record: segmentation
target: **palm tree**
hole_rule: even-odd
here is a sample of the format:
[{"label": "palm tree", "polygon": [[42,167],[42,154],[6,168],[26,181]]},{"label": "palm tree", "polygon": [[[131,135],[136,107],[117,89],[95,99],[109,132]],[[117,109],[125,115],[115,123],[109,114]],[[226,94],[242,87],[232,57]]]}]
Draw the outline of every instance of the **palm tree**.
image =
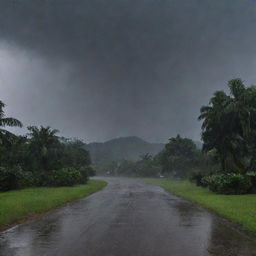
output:
[{"label": "palm tree", "polygon": [[246,88],[241,79],[234,79],[229,81],[229,85],[230,91],[232,98],[229,109],[233,116],[233,124],[236,128],[237,134],[240,138],[234,146],[234,150],[232,152],[233,158],[237,165],[243,166],[245,171],[250,168],[252,162],[255,158],[255,143],[256,138],[255,134],[256,128],[256,90],[255,86],[251,86]]},{"label": "palm tree", "polygon": [[61,145],[59,138],[56,134],[59,131],[55,129],[51,129],[50,127],[42,127],[31,126],[27,129],[31,132],[28,134],[29,138],[29,151],[31,155],[31,156],[34,160],[34,165],[35,163],[34,169],[39,169],[47,171],[47,170],[54,169],[55,166],[53,166],[56,161],[54,160],[58,159],[58,155]]},{"label": "palm tree", "polygon": [[0,144],[4,144],[4,143],[9,141],[9,140],[13,135],[12,133],[4,129],[3,127],[9,126],[10,127],[22,127],[22,123],[18,120],[14,118],[10,117],[5,117],[4,109],[5,105],[1,100],[0,103]]},{"label": "palm tree", "polygon": [[203,120],[202,127],[202,138],[204,142],[203,150],[208,151],[214,149],[217,151],[220,161],[221,161],[222,171],[226,171],[226,161],[227,157],[231,157],[236,167],[242,172],[246,172],[250,166],[253,159],[254,159],[256,136],[255,132],[256,130],[256,88],[252,86],[247,88],[243,83],[241,79],[234,79],[227,82],[230,90],[230,95],[228,95],[222,91],[216,92],[210,101],[210,105],[201,107],[199,120]]},{"label": "palm tree", "polygon": [[209,105],[201,107],[200,112],[199,120],[203,120],[202,127],[202,138],[204,142],[203,149],[205,151],[209,151],[216,148],[218,154],[223,172],[227,171],[226,170],[226,161],[228,150],[228,146],[230,138],[230,133],[226,130],[230,127],[227,122],[228,118],[226,111],[226,107],[228,106],[230,99],[226,93],[222,91],[217,91],[211,99]]}]

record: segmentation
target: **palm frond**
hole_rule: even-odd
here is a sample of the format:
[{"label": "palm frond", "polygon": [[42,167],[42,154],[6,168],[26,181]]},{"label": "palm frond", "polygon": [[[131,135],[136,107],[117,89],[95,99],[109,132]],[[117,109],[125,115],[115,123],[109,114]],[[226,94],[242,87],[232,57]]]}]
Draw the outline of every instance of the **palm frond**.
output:
[{"label": "palm frond", "polygon": [[22,123],[17,119],[8,117],[9,118],[4,118],[0,119],[0,126],[8,126],[13,127],[17,126],[18,127],[22,127]]}]

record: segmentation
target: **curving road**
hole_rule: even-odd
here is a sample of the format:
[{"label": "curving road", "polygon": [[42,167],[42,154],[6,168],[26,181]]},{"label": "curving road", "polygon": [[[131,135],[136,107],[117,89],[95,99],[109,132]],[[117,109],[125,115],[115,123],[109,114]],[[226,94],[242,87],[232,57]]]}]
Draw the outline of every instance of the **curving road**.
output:
[{"label": "curving road", "polygon": [[224,256],[251,256],[256,255],[256,244],[243,234],[235,230],[226,221],[191,203],[170,194],[158,187],[123,178],[106,178],[109,184],[104,190],[48,214],[39,219],[15,227],[4,232],[0,233],[0,256],[39,256],[43,255],[50,256],[158,256],[205,256],[209,255]]}]

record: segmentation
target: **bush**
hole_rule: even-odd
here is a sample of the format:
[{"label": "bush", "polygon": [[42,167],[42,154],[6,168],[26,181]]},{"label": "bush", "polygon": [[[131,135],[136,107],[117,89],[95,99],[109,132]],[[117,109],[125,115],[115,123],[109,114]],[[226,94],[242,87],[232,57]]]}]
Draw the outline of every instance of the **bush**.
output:
[{"label": "bush", "polygon": [[200,186],[205,187],[206,185],[206,184],[202,182],[202,180],[205,176],[206,175],[199,171],[195,172],[193,172],[190,176],[189,180],[193,183],[194,183],[198,186]]},{"label": "bush", "polygon": [[83,179],[81,173],[77,170],[73,168],[63,168],[61,169],[52,171],[52,184],[50,185],[57,186],[72,186],[77,184],[81,184]]},{"label": "bush", "polygon": [[85,166],[81,168],[80,167],[80,171],[81,169],[85,169],[89,177],[95,176],[96,175],[96,171],[93,167],[89,166]]},{"label": "bush", "polygon": [[96,170],[92,167],[88,167],[89,169],[89,176],[91,177],[96,176]]},{"label": "bush", "polygon": [[16,189],[20,187],[21,182],[24,178],[24,174],[21,168],[19,167],[14,168],[10,168],[0,167],[0,191],[6,191]]},{"label": "bush", "polygon": [[18,186],[19,188],[34,187],[39,185],[39,182],[36,177],[32,172],[29,172],[25,171],[27,172],[22,172],[22,176],[21,174],[19,181],[18,182]]},{"label": "bush", "polygon": [[152,163],[144,161],[141,161],[136,163],[134,172],[135,176],[142,177],[159,177],[159,176],[161,172],[161,168],[152,164]]},{"label": "bush", "polygon": [[86,184],[89,178],[90,174],[92,168],[87,166],[83,166],[85,167],[80,167],[79,172],[80,170],[81,178],[81,183],[85,184],[85,182]]},{"label": "bush", "polygon": [[256,193],[256,172],[248,172],[246,175],[250,178],[252,185],[250,192],[252,193]]},{"label": "bush", "polygon": [[217,174],[209,176],[203,178],[202,181],[206,186],[208,186],[211,191],[222,194],[243,194],[248,193],[252,186],[251,180],[249,176],[238,174],[230,173],[232,174]]}]

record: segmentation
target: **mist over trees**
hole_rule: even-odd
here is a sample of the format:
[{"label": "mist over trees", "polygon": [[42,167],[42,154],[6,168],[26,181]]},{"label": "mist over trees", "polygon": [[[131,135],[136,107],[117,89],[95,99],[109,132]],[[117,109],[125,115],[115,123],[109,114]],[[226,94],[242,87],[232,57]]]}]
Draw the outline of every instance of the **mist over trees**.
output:
[{"label": "mist over trees", "polygon": [[175,137],[171,138],[167,144],[156,154],[154,155],[147,153],[140,155],[138,160],[125,159],[118,161],[110,161],[104,164],[97,165],[98,173],[112,175],[131,176],[140,177],[138,176],[147,177],[160,177],[160,176],[185,178],[188,177],[193,170],[197,170],[202,167],[203,163],[205,163],[203,153],[202,155],[201,151],[192,140],[187,138],[182,138],[179,134]]},{"label": "mist over trees", "polygon": [[128,137],[123,137],[117,138],[101,143],[91,143],[87,144],[87,148],[90,152],[93,164],[102,165],[106,164],[112,161],[117,161],[119,162],[125,159],[135,161],[139,160],[141,155],[149,154],[151,155],[155,155],[164,148],[164,143],[150,143],[138,137],[134,136],[130,136]]}]

